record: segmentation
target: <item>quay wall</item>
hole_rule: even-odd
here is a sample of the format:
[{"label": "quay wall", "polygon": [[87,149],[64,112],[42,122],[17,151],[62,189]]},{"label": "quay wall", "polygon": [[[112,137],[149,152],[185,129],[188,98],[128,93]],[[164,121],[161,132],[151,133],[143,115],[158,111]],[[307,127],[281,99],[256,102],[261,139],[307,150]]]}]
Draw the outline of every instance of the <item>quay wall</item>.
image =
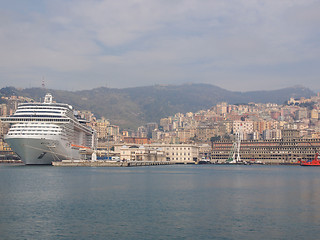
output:
[{"label": "quay wall", "polygon": [[167,161],[162,162],[150,161],[127,161],[123,162],[109,161],[93,161],[73,160],[64,160],[60,162],[52,162],[53,167],[54,166],[64,166],[68,167],[73,166],[94,167],[128,167],[147,166],[166,165],[170,165],[174,164],[174,163]]}]

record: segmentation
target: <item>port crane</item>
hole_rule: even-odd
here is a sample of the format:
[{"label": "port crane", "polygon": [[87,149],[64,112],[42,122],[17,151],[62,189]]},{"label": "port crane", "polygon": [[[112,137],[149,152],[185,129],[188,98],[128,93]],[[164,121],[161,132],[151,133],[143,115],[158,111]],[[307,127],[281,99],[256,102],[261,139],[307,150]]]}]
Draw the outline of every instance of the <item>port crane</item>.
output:
[{"label": "port crane", "polygon": [[236,138],[232,146],[230,151],[229,156],[226,162],[230,164],[233,164],[241,162],[240,154],[241,136],[241,131],[240,131],[236,133]]}]

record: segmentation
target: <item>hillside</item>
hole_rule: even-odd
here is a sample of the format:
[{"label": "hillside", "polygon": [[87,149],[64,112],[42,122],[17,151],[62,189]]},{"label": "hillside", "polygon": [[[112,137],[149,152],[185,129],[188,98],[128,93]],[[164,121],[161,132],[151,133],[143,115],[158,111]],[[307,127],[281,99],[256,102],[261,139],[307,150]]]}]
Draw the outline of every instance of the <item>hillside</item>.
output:
[{"label": "hillside", "polygon": [[53,94],[55,101],[66,103],[73,105],[75,109],[88,110],[94,113],[98,118],[103,116],[110,119],[111,123],[119,125],[123,128],[135,128],[148,122],[158,122],[160,118],[166,117],[174,114],[178,112],[195,112],[204,109],[208,109],[219,102],[224,101],[231,104],[255,102],[264,103],[271,102],[281,104],[290,98],[310,97],[315,94],[310,90],[300,86],[271,91],[234,92],[223,89],[213,85],[205,84],[187,84],[183,85],[150,86],[120,89],[115,89],[102,87],[90,90],[80,91],[64,91],[51,89],[47,90],[39,88],[31,88],[20,90],[13,88],[1,88],[0,95],[8,96],[14,94],[29,97],[39,101],[48,92]]}]

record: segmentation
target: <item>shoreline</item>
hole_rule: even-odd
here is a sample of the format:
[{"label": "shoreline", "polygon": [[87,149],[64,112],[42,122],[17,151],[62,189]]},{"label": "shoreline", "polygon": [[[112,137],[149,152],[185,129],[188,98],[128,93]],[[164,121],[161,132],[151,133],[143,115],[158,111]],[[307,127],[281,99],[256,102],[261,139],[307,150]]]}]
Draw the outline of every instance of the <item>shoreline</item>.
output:
[{"label": "shoreline", "polygon": [[[269,165],[267,166],[273,165],[278,166],[276,165],[293,166],[300,166],[300,163],[285,163],[281,162],[277,163],[247,163],[249,164],[239,163],[234,164],[226,163],[220,163],[212,162],[208,163],[188,162],[182,162],[158,161],[122,161],[118,162],[114,161],[105,161],[101,160],[97,161],[83,160],[65,160],[57,162],[52,162],[51,166],[60,167],[82,167],[80,166],[87,167],[131,167],[148,166],[171,165],[231,165]],[[0,160],[0,164],[10,164],[14,165],[15,164],[24,165],[23,161],[19,160]]]}]

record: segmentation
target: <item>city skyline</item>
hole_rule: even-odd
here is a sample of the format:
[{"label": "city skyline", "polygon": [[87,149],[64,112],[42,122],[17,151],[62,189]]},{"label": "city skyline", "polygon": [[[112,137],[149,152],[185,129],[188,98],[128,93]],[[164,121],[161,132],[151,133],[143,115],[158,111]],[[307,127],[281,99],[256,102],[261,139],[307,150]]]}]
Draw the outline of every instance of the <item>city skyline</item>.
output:
[{"label": "city skyline", "polygon": [[1,12],[0,61],[2,67],[0,73],[1,87],[11,86],[24,88],[41,86],[43,77],[47,88],[53,89],[82,90],[103,86],[114,88],[145,86],[160,84],[206,83],[233,91],[273,90],[298,85],[302,85],[316,91],[320,89],[319,76],[319,54],[320,46],[318,40],[320,32],[318,28],[320,3],[312,0],[304,1],[204,1],[200,2],[191,0],[181,1],[123,1],[119,2],[109,1],[41,1],[33,0],[28,2],[20,1],[3,1]]},{"label": "city skyline", "polygon": [[[296,99],[292,97],[282,104],[270,103],[257,103],[253,102],[240,104],[230,104],[226,102],[220,102],[207,108],[202,108],[195,111],[178,112],[158,118],[153,122],[143,122],[135,128],[127,128],[120,125],[114,124],[115,116],[110,114],[108,118],[95,115],[90,108],[86,110],[80,109],[73,110],[74,115],[86,120],[82,122],[97,134],[94,134],[100,160],[104,159],[112,146],[112,159],[116,159],[140,161],[171,161],[177,163],[194,164],[202,159],[210,159],[217,163],[223,163],[227,161],[235,160],[235,156],[230,154],[236,150],[235,139],[237,139],[238,153],[237,161],[244,160],[250,163],[258,163],[277,164],[281,163],[292,164],[299,164],[302,158],[310,160],[314,158],[315,147],[319,145],[320,123],[319,118],[320,110],[320,92],[317,96],[303,97]],[[11,150],[1,136],[15,136],[21,133],[21,127],[9,127],[6,123],[12,121],[12,117],[6,116],[20,114],[18,103],[33,102],[33,99],[16,94],[2,97],[3,102],[0,106],[0,150],[10,152]],[[36,136],[42,133],[41,129],[24,130],[31,136]],[[31,119],[37,117],[33,110],[30,116],[26,115],[21,119],[23,123],[26,117]],[[46,94],[45,106],[52,99],[52,95]],[[41,106],[41,103],[31,103],[32,106]],[[154,144],[162,145],[160,150]],[[53,135],[58,131],[52,128]],[[31,127],[40,123],[31,123]],[[244,144],[240,149],[240,140]],[[166,144],[164,152],[162,144]],[[136,145],[143,145],[142,149]],[[178,150],[184,148],[185,152]],[[42,114],[37,116],[42,119]],[[192,149],[194,145],[194,156]]]}]

